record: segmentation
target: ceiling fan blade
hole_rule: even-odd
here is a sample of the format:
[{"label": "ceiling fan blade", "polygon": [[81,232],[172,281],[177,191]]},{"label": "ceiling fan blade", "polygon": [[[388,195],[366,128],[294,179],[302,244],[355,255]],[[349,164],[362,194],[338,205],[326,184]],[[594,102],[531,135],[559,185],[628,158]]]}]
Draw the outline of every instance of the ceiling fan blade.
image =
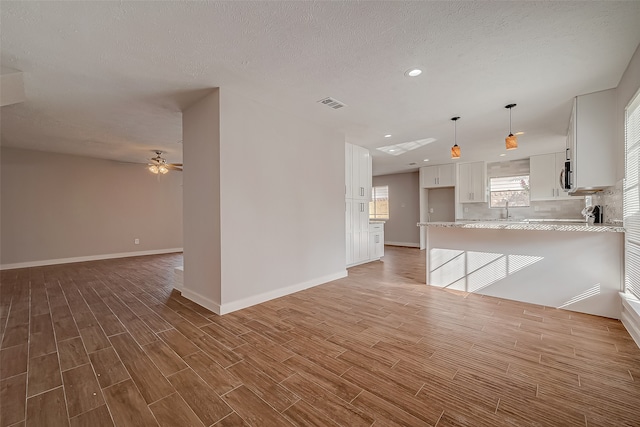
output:
[{"label": "ceiling fan blade", "polygon": [[172,165],[181,167],[184,165],[181,163],[169,163]]},{"label": "ceiling fan blade", "polygon": [[183,170],[182,166],[178,166],[174,164],[168,164],[164,165],[169,169],[172,170],[181,171]]}]

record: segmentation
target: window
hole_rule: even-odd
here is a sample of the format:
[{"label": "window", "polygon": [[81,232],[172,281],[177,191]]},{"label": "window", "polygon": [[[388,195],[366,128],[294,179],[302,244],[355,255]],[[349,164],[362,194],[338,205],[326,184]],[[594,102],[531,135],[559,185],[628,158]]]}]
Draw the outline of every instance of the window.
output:
[{"label": "window", "polygon": [[623,196],[623,214],[625,231],[625,290],[640,298],[640,168],[640,91],[627,107],[625,117],[625,174]]},{"label": "window", "polygon": [[521,176],[514,176],[490,178],[490,208],[504,208],[507,201],[510,207],[526,207],[530,206],[530,196],[529,175],[523,175]]},{"label": "window", "polygon": [[372,200],[369,205],[369,209],[370,219],[389,219],[389,205],[388,190],[388,186],[378,186],[372,188]]}]

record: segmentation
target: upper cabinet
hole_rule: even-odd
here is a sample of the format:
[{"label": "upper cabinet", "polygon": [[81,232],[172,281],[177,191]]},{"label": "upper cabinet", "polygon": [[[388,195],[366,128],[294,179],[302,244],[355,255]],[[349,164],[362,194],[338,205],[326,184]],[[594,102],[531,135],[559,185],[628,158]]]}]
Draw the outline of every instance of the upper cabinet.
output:
[{"label": "upper cabinet", "polygon": [[446,165],[441,165],[425,167],[420,168],[420,178],[421,188],[427,188],[450,187],[455,186],[455,164],[444,164]]},{"label": "upper cabinet", "polygon": [[567,139],[568,154],[571,164],[570,180],[571,184],[571,192],[578,194],[582,191],[598,189],[615,185],[616,179],[616,166],[614,149],[616,136],[615,121],[615,89],[603,91],[576,97],[574,103]]},{"label": "upper cabinet", "polygon": [[353,149],[353,145],[351,144],[345,143],[345,198],[352,198],[352,169]]},{"label": "upper cabinet", "polygon": [[461,203],[487,202],[486,191],[486,167],[485,162],[474,162],[472,163],[467,163],[459,164],[458,189],[458,201]]},{"label": "upper cabinet", "polygon": [[537,201],[571,199],[573,198],[563,189],[560,179],[561,173],[564,169],[566,158],[565,152],[533,156],[530,159],[530,201]]},{"label": "upper cabinet", "polygon": [[[365,148],[350,144],[346,144],[345,163],[350,151],[351,159],[350,165],[346,164],[347,170],[347,175],[350,175],[351,180],[349,183],[349,178],[346,179],[346,185],[347,193],[346,197],[361,200],[370,200],[371,196],[372,172],[372,160],[369,151]],[[352,189],[349,196],[349,186]]]}]

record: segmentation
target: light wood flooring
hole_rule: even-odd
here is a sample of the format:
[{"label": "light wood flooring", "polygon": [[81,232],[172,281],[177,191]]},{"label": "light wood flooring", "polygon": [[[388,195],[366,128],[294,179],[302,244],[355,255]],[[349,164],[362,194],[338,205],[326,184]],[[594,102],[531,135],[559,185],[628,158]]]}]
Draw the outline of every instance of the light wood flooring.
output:
[{"label": "light wood flooring", "polygon": [[424,286],[424,254],[416,249],[387,247],[383,261],[352,268],[349,277],[220,317],[184,299],[171,288],[173,267],[182,264],[182,255],[166,255],[3,271],[0,283],[0,426],[241,426],[455,426],[640,426],[640,351],[619,321],[522,303],[436,289]]}]

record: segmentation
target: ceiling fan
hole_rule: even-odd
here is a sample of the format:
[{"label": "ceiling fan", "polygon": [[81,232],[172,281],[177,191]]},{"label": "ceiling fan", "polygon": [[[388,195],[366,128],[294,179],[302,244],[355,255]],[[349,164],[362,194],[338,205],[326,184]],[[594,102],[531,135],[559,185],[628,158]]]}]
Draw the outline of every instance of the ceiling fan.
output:
[{"label": "ceiling fan", "polygon": [[163,151],[155,151],[156,157],[151,158],[148,164],[148,170],[155,174],[166,174],[170,170],[183,171],[183,163],[167,163],[166,159],[162,158]]}]

